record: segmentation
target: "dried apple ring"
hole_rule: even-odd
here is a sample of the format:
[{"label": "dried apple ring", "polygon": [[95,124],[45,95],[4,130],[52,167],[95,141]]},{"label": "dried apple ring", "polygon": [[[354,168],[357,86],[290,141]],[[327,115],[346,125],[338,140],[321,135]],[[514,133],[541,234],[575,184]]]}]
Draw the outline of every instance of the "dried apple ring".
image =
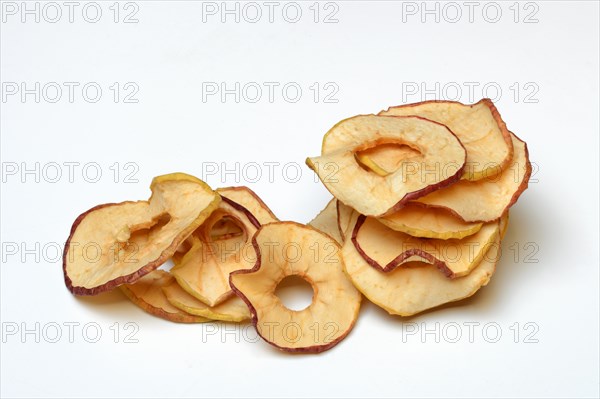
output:
[{"label": "dried apple ring", "polygon": [[412,261],[419,261],[434,265],[445,275],[450,278],[456,278],[469,274],[480,262],[500,234],[500,223],[496,221],[485,224],[476,234],[460,239],[425,239],[416,237],[391,229],[376,219],[360,215],[357,220],[352,233],[352,240],[357,250],[370,265],[380,271],[387,273]]},{"label": "dried apple ring", "polygon": [[[355,324],[360,306],[361,296],[344,273],[339,245],[329,236],[320,232],[313,228],[292,222],[278,222],[262,226],[253,237],[253,243],[258,256],[256,264],[252,269],[233,272],[230,276],[230,284],[235,293],[246,302],[252,314],[252,320],[260,336],[270,344],[284,351],[293,352],[318,353],[331,348],[345,338]],[[287,308],[275,294],[275,290],[281,281],[288,276],[297,276],[308,282],[313,288],[313,301],[305,310],[295,311]]]},{"label": "dried apple ring", "polygon": [[[472,296],[482,287],[487,285],[495,271],[496,265],[500,258],[500,235],[497,235],[494,241],[480,262],[468,275],[453,279],[448,278],[433,265],[418,261],[410,262],[387,273],[381,271],[371,266],[359,252],[351,240],[347,240],[342,248],[345,270],[355,286],[372,302],[391,314],[403,316],[410,316],[447,303],[457,301]],[[503,217],[500,222],[500,232],[504,231],[507,221],[507,217]],[[354,223],[359,216],[356,212],[353,216]]]},{"label": "dried apple ring", "polygon": [[466,105],[459,102],[435,100],[393,107],[379,113],[379,115],[398,116],[406,116],[413,115],[423,117],[444,124],[457,135],[467,151],[467,158],[465,172],[462,178],[468,180],[476,180],[493,177],[503,170],[508,166],[513,155],[513,143],[509,132],[498,111],[490,99],[484,99],[472,105]]},{"label": "dried apple ring", "polygon": [[150,186],[152,194],[148,201],[127,202],[100,205],[89,210],[78,217],[74,223],[63,254],[63,269],[66,286],[74,295],[95,295],[126,283],[133,283],[144,275],[157,268],[171,257],[179,246],[218,206],[221,198],[205,182],[181,172],[155,177]]},{"label": "dried apple ring", "polygon": [[[325,153],[318,157],[308,158],[307,163],[315,172],[328,190],[340,201],[367,216],[380,216],[394,212],[410,200],[416,199],[455,182],[460,179],[465,165],[466,155],[465,149],[454,133],[445,126],[438,123],[418,117],[404,117],[365,115],[359,115],[340,122],[325,135],[331,139],[339,137],[343,145],[334,151]],[[389,144],[412,147],[419,155],[398,162],[396,169],[383,176],[366,169],[359,162],[357,155],[366,150]]]}]

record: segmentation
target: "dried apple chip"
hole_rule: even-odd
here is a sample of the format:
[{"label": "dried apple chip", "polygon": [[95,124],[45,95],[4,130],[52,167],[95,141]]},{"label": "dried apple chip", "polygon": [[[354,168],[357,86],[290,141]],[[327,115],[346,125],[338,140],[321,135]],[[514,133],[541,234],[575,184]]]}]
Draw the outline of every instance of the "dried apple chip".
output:
[{"label": "dried apple chip", "polygon": [[446,277],[455,278],[469,274],[480,262],[483,257],[494,244],[500,233],[499,221],[487,223],[474,235],[460,239],[423,239],[390,229],[376,219],[360,215],[357,219],[352,235],[352,240],[357,250],[370,265],[380,271],[387,273],[412,261],[419,261],[435,265]]},{"label": "dried apple chip", "polygon": [[[260,228],[253,238],[253,244],[257,250],[258,258],[255,266],[250,270],[239,270],[230,275],[231,286],[239,297],[247,303],[252,314],[252,320],[260,336],[270,344],[284,351],[315,353],[324,351],[336,345],[346,336],[355,324],[360,306],[361,296],[344,273],[338,245],[331,237],[310,227],[291,222],[280,222],[266,225]],[[275,290],[282,280],[289,276],[298,276],[311,284],[313,291],[312,303],[304,310],[296,311],[288,309],[275,294]]]},{"label": "dried apple chip", "polygon": [[449,101],[429,101],[393,107],[379,113],[379,115],[397,116],[419,116],[446,125],[459,139],[465,147],[467,154],[467,159],[463,179],[476,180],[494,176],[508,166],[513,154],[513,144],[508,130],[498,111],[491,100],[483,99],[477,103],[470,105],[466,105],[459,102]]},{"label": "dried apple chip", "polygon": [[272,222],[278,221],[278,219],[271,210],[257,194],[249,188],[244,186],[221,188],[216,190],[218,193],[236,203],[241,205],[252,214],[261,225]]},{"label": "dried apple chip", "polygon": [[[244,187],[224,189],[219,190],[222,200],[218,208],[190,237],[191,248],[181,258],[175,257],[176,264],[171,271],[179,284],[185,291],[210,307],[214,307],[233,296],[229,281],[229,274],[233,271],[241,269],[250,269],[256,261],[256,254],[250,242],[252,236],[263,223],[268,223],[276,220],[271,211],[256,196],[252,191]],[[219,225],[225,219],[236,225],[243,234],[230,236],[226,238],[215,239],[213,232],[215,225]],[[232,201],[226,195],[235,196],[239,202]],[[260,219],[250,212],[246,206],[253,209]]]},{"label": "dried apple chip", "polygon": [[115,204],[106,204],[95,207],[82,214],[75,220],[63,254],[63,269],[66,286],[74,295],[93,295],[110,290],[119,285],[134,282],[144,275],[157,268],[172,256],[178,247],[216,208],[220,201],[220,196],[201,180],[183,173],[175,173],[154,178],[151,184],[152,195],[148,201],[126,202]]},{"label": "dried apple chip", "polygon": [[338,224],[338,218],[337,199],[331,199],[326,206],[313,220],[308,223],[308,225],[317,229],[329,235],[341,244],[343,241],[339,231]]},{"label": "dried apple chip", "polygon": [[483,223],[468,223],[457,217],[447,210],[442,208],[426,207],[417,202],[410,202],[395,213],[378,218],[381,223],[394,230],[408,234],[415,237],[443,239],[460,239],[477,233],[483,225]]},{"label": "dried apple chip", "polygon": [[428,206],[438,207],[447,209],[466,222],[486,222],[498,219],[515,203],[528,186],[528,182],[532,171],[526,143],[521,140],[511,133],[513,142],[514,154],[511,163],[500,175],[490,178],[479,180],[474,182],[462,180],[450,186],[420,198],[417,201]]},{"label": "dried apple chip", "polygon": [[[360,291],[372,302],[394,315],[410,316],[447,303],[457,301],[471,296],[488,283],[495,270],[496,265],[500,257],[500,238],[498,235],[477,267],[464,277],[449,279],[434,266],[423,262],[411,262],[388,273],[382,272],[374,268],[364,259],[350,240],[346,241],[342,249],[346,272],[356,287]],[[507,221],[503,217],[501,231]]]},{"label": "dried apple chip", "polygon": [[[328,190],[339,200],[363,214],[371,216],[378,216],[393,212],[410,200],[416,199],[457,181],[462,175],[466,157],[465,149],[457,138],[446,126],[418,117],[395,117],[368,115],[362,115],[344,120],[333,127],[327,136],[332,137],[342,137],[343,146],[317,157],[307,158],[307,164],[314,170]],[[364,169],[356,159],[356,153],[375,147],[390,144],[406,145],[419,152],[420,156],[399,162],[397,169],[384,176]]]},{"label": "dried apple chip", "polygon": [[133,284],[128,284],[120,286],[121,291],[135,304],[146,312],[170,321],[184,323],[196,323],[209,321],[210,319],[187,313],[170,304],[162,290],[163,288],[172,284],[176,281],[168,272],[161,270],[156,270],[145,275]]},{"label": "dried apple chip", "polygon": [[216,320],[231,322],[240,322],[251,319],[250,312],[246,304],[239,298],[235,296],[214,307],[210,307],[196,298],[189,294],[178,285],[174,280],[172,283],[162,288],[164,294],[169,303],[179,309],[187,313]]}]

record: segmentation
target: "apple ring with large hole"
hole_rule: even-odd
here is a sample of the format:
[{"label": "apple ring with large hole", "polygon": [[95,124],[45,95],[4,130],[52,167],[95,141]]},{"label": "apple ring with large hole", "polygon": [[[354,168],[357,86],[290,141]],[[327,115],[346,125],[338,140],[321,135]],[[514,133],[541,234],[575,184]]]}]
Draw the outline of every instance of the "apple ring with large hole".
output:
[{"label": "apple ring with large hole", "polygon": [[[327,136],[343,136],[345,145],[329,153],[324,153],[320,156],[307,159],[307,165],[313,169],[327,189],[339,200],[363,214],[370,216],[381,216],[395,211],[408,202],[453,183],[460,179],[465,164],[466,154],[464,147],[455,135],[444,125],[418,117],[402,117],[367,115],[361,115],[344,120],[333,127]],[[382,176],[363,167],[356,158],[358,153],[383,145],[393,145],[410,146],[419,156],[401,160],[389,174]]]},{"label": "apple ring with large hole", "polygon": [[89,210],[78,217],[73,224],[70,235],[65,246],[63,257],[63,270],[66,287],[75,295],[95,295],[126,283],[132,283],[161,265],[173,255],[177,248],[218,206],[221,198],[206,183],[192,176],[182,173],[174,173],[154,178],[150,186],[152,194],[149,200],[100,205]]},{"label": "apple ring with large hole", "polygon": [[[483,99],[475,104],[467,105],[453,101],[442,101],[436,100],[391,107],[385,111],[381,111],[378,115],[397,116],[419,116],[446,125],[451,131],[455,133],[466,149],[467,155],[466,167],[462,178],[468,180],[477,180],[495,176],[508,166],[513,155],[513,145],[510,134],[496,107],[490,99]],[[365,156],[365,163],[370,162],[376,170],[382,170],[386,174],[385,153]]]},{"label": "apple ring with large hole", "polygon": [[[453,279],[447,277],[433,265],[427,263],[415,261],[399,267],[388,273],[383,272],[371,266],[359,252],[351,240],[347,240],[342,249],[343,258],[346,272],[358,290],[364,294],[370,301],[394,315],[411,316],[429,309],[472,296],[482,287],[488,284],[495,270],[496,265],[500,257],[500,235],[498,235],[480,262],[468,275]],[[505,231],[507,217],[503,217],[500,226],[501,234]],[[352,219],[356,220],[359,214],[354,214]],[[382,241],[381,246],[389,244]]]},{"label": "apple ring with large hole", "polygon": [[[194,297],[210,307],[215,307],[233,296],[233,292],[229,284],[229,274],[235,270],[252,268],[256,260],[256,254],[250,242],[251,237],[262,224],[272,222],[277,220],[268,207],[249,189],[245,187],[219,189],[222,200],[218,207],[202,226],[195,230],[186,243],[189,248],[185,253],[174,258],[175,265],[171,270],[181,288]],[[229,196],[236,198],[238,202],[231,200]]]},{"label": "apple ring with large hole", "polygon": [[[237,295],[246,302],[252,314],[252,320],[260,336],[270,344],[284,351],[293,352],[318,353],[333,347],[345,337],[353,327],[358,316],[361,300],[361,296],[343,271],[343,261],[340,255],[339,246],[331,237],[311,227],[291,222],[280,222],[266,225],[260,228],[252,239],[258,255],[257,263],[252,269],[233,272],[230,276],[231,285]],[[297,276],[308,282],[313,288],[313,298],[311,304],[305,309],[297,311],[287,308],[275,294],[276,287],[288,276]]]}]

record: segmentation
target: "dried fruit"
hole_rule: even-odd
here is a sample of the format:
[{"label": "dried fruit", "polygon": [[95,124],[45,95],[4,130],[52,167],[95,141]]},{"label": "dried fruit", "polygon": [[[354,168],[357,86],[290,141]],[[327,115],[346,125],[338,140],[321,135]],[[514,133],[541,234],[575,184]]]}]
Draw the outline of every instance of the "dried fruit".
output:
[{"label": "dried fruit", "polygon": [[127,202],[99,205],[80,215],[75,221],[65,247],[63,258],[63,270],[66,285],[71,292],[77,295],[93,295],[110,290],[119,285],[134,282],[144,275],[157,268],[172,256],[177,248],[212,212],[219,205],[220,197],[203,182],[195,177],[180,172],[157,177],[151,182],[152,195],[148,201]]},{"label": "dried fruit", "polygon": [[[222,200],[217,210],[198,228],[194,231],[188,243],[192,246],[180,260],[176,259],[176,264],[171,271],[181,288],[210,307],[214,307],[233,296],[229,283],[229,274],[235,270],[244,269],[250,269],[256,261],[256,254],[250,242],[252,236],[260,226],[262,222],[271,222],[275,220],[271,211],[256,196],[251,190],[243,187],[219,190]],[[222,231],[221,227],[224,220],[235,225],[242,234],[230,235],[225,238],[219,235]],[[231,193],[235,195],[239,203],[227,198]],[[260,221],[247,208],[252,208],[261,219]],[[219,226],[217,235],[213,234],[215,226]]]},{"label": "dried fruit", "polygon": [[511,138],[507,128],[498,111],[490,99],[483,99],[477,103],[470,105],[465,105],[461,103],[452,101],[430,101],[393,107],[379,113],[379,115],[398,116],[419,116],[445,125],[457,136],[464,146],[467,152],[467,163],[463,179],[474,180],[492,177],[504,169],[509,163],[513,155],[513,147]]},{"label": "dried fruit", "polygon": [[337,204],[338,222],[338,228],[343,241],[345,241],[347,234],[348,230],[350,227],[351,217],[354,211],[352,208],[344,204],[340,200],[336,200]]},{"label": "dried fruit", "polygon": [[184,290],[173,279],[172,283],[162,288],[164,295],[169,303],[179,309],[187,313],[215,320],[234,322],[239,322],[249,320],[251,316],[248,307],[241,299],[236,296],[226,300],[220,304],[214,307],[210,307],[188,293]]},{"label": "dried fruit", "polygon": [[417,237],[443,239],[460,239],[477,233],[483,225],[483,223],[471,223],[465,222],[447,210],[442,208],[427,207],[417,202],[410,202],[395,213],[378,218],[379,221],[391,229]]},{"label": "dried fruit", "polygon": [[260,224],[264,224],[279,220],[278,219],[271,210],[257,194],[249,188],[244,186],[221,188],[215,190],[221,195],[236,203],[241,205],[253,215]]},{"label": "dried fruit", "polygon": [[177,308],[170,304],[161,289],[175,282],[174,278],[168,272],[161,270],[155,270],[142,277],[135,284],[128,284],[120,286],[121,291],[135,304],[145,311],[151,314],[173,322],[188,323],[196,323],[209,321],[209,319],[192,315]]},{"label": "dried fruit", "polygon": [[338,222],[338,215],[337,200],[332,198],[328,203],[324,209],[311,221],[307,224],[318,230],[329,235],[339,243],[341,244],[343,241],[339,231]]},{"label": "dried fruit", "polygon": [[[335,140],[339,146],[330,152],[324,152],[321,156],[307,159],[307,164],[314,170],[328,190],[339,200],[363,214],[370,216],[377,216],[394,212],[407,202],[418,198],[456,181],[462,176],[466,155],[465,149],[455,135],[443,125],[417,117],[392,117],[369,115],[363,115],[347,119],[334,126],[326,136],[329,140]],[[357,162],[355,155],[362,151],[382,145],[390,144],[408,145],[420,154],[416,159],[400,162],[399,168],[384,176],[365,169]]]},{"label": "dried fruit", "polygon": [[491,222],[486,224],[474,235],[461,239],[451,239],[447,240],[435,239],[423,239],[390,229],[376,219],[360,215],[357,219],[352,235],[352,240],[357,250],[367,262],[376,269],[387,273],[412,261],[419,261],[434,265],[446,276],[452,278],[464,276],[477,266],[485,254],[495,242],[500,233],[499,222]]},{"label": "dried fruit", "polygon": [[[500,256],[500,237],[498,235],[479,264],[466,276],[453,279],[448,278],[434,266],[423,262],[411,262],[388,273],[380,271],[371,266],[357,250],[351,240],[346,241],[342,249],[346,272],[356,286],[369,300],[392,314],[404,316],[410,316],[441,305],[466,298],[474,294],[489,282]],[[507,218],[503,218],[501,230],[503,230]],[[355,214],[354,221],[359,216]]]},{"label": "dried fruit", "polygon": [[[284,351],[317,353],[329,349],[341,341],[353,327],[357,318],[361,300],[361,296],[343,272],[343,262],[340,256],[338,244],[329,236],[310,227],[291,222],[281,222],[265,225],[259,229],[253,239],[253,244],[257,251],[258,257],[256,265],[250,270],[239,270],[230,275],[231,285],[237,295],[246,302],[252,312],[252,320],[260,336],[272,345]],[[304,310],[294,311],[285,307],[274,293],[277,286],[286,276],[298,276],[310,283],[314,291],[312,303]]]},{"label": "dried fruit", "polygon": [[501,174],[493,178],[484,179],[474,182],[462,180],[450,186],[420,198],[417,201],[426,205],[448,209],[463,220],[467,222],[486,222],[498,219],[515,203],[524,190],[528,187],[528,183],[531,173],[531,167],[526,143],[522,141],[512,134],[514,154],[510,164]]}]

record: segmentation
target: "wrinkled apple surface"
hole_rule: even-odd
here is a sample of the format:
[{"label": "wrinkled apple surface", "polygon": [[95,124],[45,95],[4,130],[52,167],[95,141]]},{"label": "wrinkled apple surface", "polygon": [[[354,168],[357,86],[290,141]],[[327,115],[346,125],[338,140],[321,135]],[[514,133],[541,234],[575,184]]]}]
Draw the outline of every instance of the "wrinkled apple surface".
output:
[{"label": "wrinkled apple surface", "polygon": [[509,131],[492,101],[488,99],[483,99],[477,103],[469,105],[451,101],[430,101],[393,107],[379,113],[379,115],[398,116],[406,116],[415,115],[444,124],[456,135],[465,147],[467,154],[467,160],[463,178],[469,180],[477,180],[496,175],[508,165],[513,155],[513,146]]},{"label": "wrinkled apple surface", "polygon": [[[314,170],[328,190],[339,200],[363,214],[371,216],[378,216],[393,212],[410,200],[416,199],[458,180],[463,172],[466,156],[465,149],[455,135],[443,125],[417,117],[395,117],[368,115],[361,115],[341,121],[326,135],[331,138],[342,137],[337,141],[344,144],[335,150],[307,160],[307,164]],[[406,145],[419,152],[420,156],[399,162],[398,168],[386,175],[382,176],[361,166],[356,158],[356,153],[385,144],[393,144]]]},{"label": "wrinkled apple surface", "polygon": [[[500,257],[500,236],[497,236],[494,242],[479,264],[466,276],[453,279],[448,278],[433,265],[421,262],[411,262],[388,273],[377,270],[370,265],[357,250],[351,240],[347,240],[344,245],[342,251],[346,271],[356,287],[360,291],[372,302],[394,315],[410,316],[447,303],[457,301],[471,296],[488,283],[495,270],[496,265]],[[505,217],[500,230],[504,230]]]},{"label": "wrinkled apple surface", "polygon": [[499,175],[492,178],[482,179],[474,182],[462,180],[450,186],[420,198],[417,201],[428,206],[445,208],[466,222],[486,222],[498,219],[517,201],[519,197],[527,188],[532,169],[529,159],[527,145],[513,134],[512,137],[514,149],[514,154],[510,165]]},{"label": "wrinkled apple surface", "polygon": [[169,303],[179,309],[187,313],[215,320],[231,322],[240,322],[251,319],[250,312],[246,304],[239,298],[235,296],[214,307],[210,307],[196,298],[189,294],[178,285],[174,280],[171,284],[162,288],[164,294]]},{"label": "wrinkled apple surface", "polygon": [[176,173],[157,177],[151,183],[152,197],[147,201],[128,202],[101,205],[91,209],[78,217],[74,223],[64,251],[63,260],[63,271],[66,285],[71,292],[77,295],[93,295],[110,290],[119,285],[134,282],[144,275],[157,268],[172,256],[177,248],[212,212],[219,205],[220,197],[203,182],[195,177],[181,173]]},{"label": "wrinkled apple surface", "polygon": [[338,222],[338,216],[337,199],[331,199],[323,210],[312,220],[307,224],[329,235],[339,243],[341,244],[343,241],[339,231]]},{"label": "wrinkled apple surface", "polygon": [[460,239],[423,239],[393,230],[373,218],[360,215],[357,219],[352,235],[352,240],[357,250],[370,265],[379,271],[390,272],[412,261],[418,261],[431,264],[437,267],[446,277],[455,278],[468,274],[476,267],[500,234],[499,222],[491,222],[486,224],[474,235]]},{"label": "wrinkled apple surface", "polygon": [[133,284],[128,284],[120,286],[121,291],[135,304],[146,312],[161,318],[175,322],[186,323],[196,323],[209,321],[209,319],[190,314],[179,309],[170,304],[163,292],[162,289],[174,283],[174,279],[168,272],[161,270],[155,270],[142,277]]},{"label": "wrinkled apple surface", "polygon": [[448,210],[441,208],[426,207],[417,202],[410,202],[395,213],[378,218],[381,223],[394,230],[408,234],[415,237],[442,239],[460,239],[477,233],[483,225],[483,223],[468,223],[457,217]]},{"label": "wrinkled apple surface", "polygon": [[[324,351],[336,345],[346,336],[355,324],[360,306],[361,296],[344,273],[338,245],[331,237],[310,227],[291,222],[281,222],[265,225],[259,229],[252,240],[259,256],[256,265],[250,270],[239,270],[230,275],[231,286],[239,297],[245,301],[250,309],[258,334],[269,343],[284,351],[317,353]],[[275,294],[276,287],[286,276],[298,276],[311,284],[313,291],[312,303],[304,310],[296,311],[288,309]]]}]

